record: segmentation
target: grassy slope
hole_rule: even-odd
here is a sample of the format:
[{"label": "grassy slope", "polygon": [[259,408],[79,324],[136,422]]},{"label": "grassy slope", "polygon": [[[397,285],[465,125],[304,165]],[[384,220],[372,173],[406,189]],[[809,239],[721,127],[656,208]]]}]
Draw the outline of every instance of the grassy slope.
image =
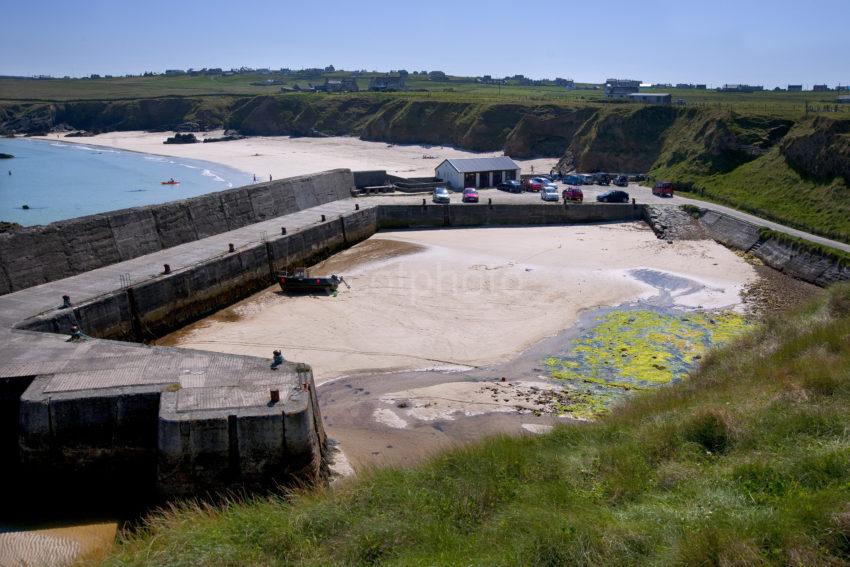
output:
[{"label": "grassy slope", "polygon": [[[782,154],[778,140],[769,141],[770,126],[787,119],[776,115],[736,115],[734,120],[727,111],[706,111],[685,113],[665,134],[666,143],[651,171],[653,179],[668,179],[694,186],[687,196],[719,202],[787,225],[850,243],[850,188],[841,176],[830,180],[807,178],[791,168]],[[765,154],[757,157],[719,151],[718,146],[729,146],[721,141],[732,137],[744,143],[763,146]],[[812,117],[786,121],[794,124],[788,136],[812,134]],[[739,126],[735,120],[757,123],[748,128]],[[767,125],[759,126],[759,121],[765,121]]]},{"label": "grassy slope", "polygon": [[850,286],[834,287],[801,312],[767,322],[761,330],[710,356],[689,381],[638,397],[598,423],[558,427],[553,433],[533,438],[498,438],[453,451],[410,470],[376,470],[331,490],[302,493],[289,502],[276,498],[229,504],[221,509],[185,506],[151,518],[146,530],[124,542],[107,565],[312,565],[343,564],[466,565],[823,564],[846,565],[850,557],[850,295]]}]

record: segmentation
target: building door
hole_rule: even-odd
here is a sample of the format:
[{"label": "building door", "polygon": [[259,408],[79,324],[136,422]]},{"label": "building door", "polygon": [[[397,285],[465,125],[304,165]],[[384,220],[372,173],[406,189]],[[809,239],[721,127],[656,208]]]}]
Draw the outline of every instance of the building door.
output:
[{"label": "building door", "polygon": [[502,173],[504,173],[500,171],[496,171],[491,175],[493,176],[492,185],[494,186],[498,186],[502,181]]},{"label": "building door", "polygon": [[474,187],[478,186],[476,184],[476,173],[464,173],[464,184],[463,188]]},{"label": "building door", "polygon": [[505,172],[506,174],[506,180],[516,180],[516,171],[514,170],[509,170]]}]

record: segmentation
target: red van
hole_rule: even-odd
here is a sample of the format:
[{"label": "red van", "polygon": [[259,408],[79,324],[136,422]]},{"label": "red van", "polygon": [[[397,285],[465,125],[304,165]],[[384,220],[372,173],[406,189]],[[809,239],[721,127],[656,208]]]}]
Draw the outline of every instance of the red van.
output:
[{"label": "red van", "polygon": [[673,197],[674,191],[672,182],[667,181],[660,181],[656,183],[652,190],[652,194],[656,196],[667,197]]}]

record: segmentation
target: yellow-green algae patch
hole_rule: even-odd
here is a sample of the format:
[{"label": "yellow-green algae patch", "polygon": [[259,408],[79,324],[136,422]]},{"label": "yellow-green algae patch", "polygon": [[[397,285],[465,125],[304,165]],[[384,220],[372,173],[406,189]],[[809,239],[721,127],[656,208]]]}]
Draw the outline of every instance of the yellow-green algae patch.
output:
[{"label": "yellow-green algae patch", "polygon": [[629,390],[644,389],[680,380],[694,368],[707,349],[727,342],[746,331],[749,324],[741,315],[733,312],[676,312],[646,309],[614,311],[598,317],[590,328],[573,341],[573,348],[566,356],[550,357],[545,361],[552,377],[568,381],[567,387],[574,391],[576,402],[560,409],[574,417],[587,418],[604,413],[609,405]]}]

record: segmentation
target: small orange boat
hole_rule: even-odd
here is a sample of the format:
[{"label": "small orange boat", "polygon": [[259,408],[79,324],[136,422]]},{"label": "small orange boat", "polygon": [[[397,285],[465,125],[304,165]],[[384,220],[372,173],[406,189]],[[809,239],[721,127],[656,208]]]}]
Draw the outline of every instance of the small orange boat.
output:
[{"label": "small orange boat", "polygon": [[168,180],[170,181],[162,181],[161,184],[164,185],[178,185],[181,183],[180,182],[173,179]]}]

